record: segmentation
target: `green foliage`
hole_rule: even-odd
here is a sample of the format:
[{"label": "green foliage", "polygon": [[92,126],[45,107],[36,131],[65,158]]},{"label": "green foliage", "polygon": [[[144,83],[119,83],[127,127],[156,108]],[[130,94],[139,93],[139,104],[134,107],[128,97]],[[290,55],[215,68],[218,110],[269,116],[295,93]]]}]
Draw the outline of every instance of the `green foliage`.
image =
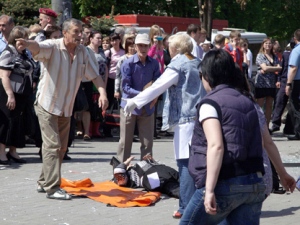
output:
[{"label": "green foliage", "polygon": [[105,14],[101,17],[100,18],[96,17],[90,17],[89,19],[90,23],[94,30],[100,31],[104,36],[108,36],[111,32],[111,28],[114,27],[112,26],[118,22],[114,20],[114,7],[112,7],[112,10],[109,16],[106,16]]},{"label": "green foliage", "polygon": [[42,7],[50,7],[51,9],[51,0],[2,0],[0,4],[1,14],[4,14],[12,16],[15,20],[15,24],[24,26],[28,27],[33,24],[38,22],[38,18],[39,14],[38,10]]},{"label": "green foliage", "polygon": [[300,0],[289,0],[285,1],[279,0],[253,0],[243,1],[244,3],[247,2],[241,10],[241,4],[236,1],[238,0],[215,0],[214,3],[215,6],[213,14],[213,19],[224,19],[229,21],[229,27],[243,28],[249,31],[253,31],[266,33],[270,37],[280,40],[289,40],[294,31],[299,28],[298,21],[300,10],[299,6]]},{"label": "green foliage", "polygon": [[73,6],[72,13],[75,18],[82,18],[88,16],[97,16],[110,13],[111,6],[114,5],[115,7],[115,12],[121,14],[137,14],[154,15],[158,15],[162,16],[164,15],[182,17],[193,17],[195,18],[199,16],[196,0],[174,0],[170,1],[162,0],[109,0],[104,1],[86,0],[73,0]]},{"label": "green foliage", "polygon": [[199,17],[198,2],[197,0],[184,0],[186,1],[180,0],[172,0],[171,2],[170,0],[165,9],[168,15],[169,16],[180,17],[197,18]]},{"label": "green foliage", "polygon": [[[270,36],[279,40],[289,40],[294,30],[299,29],[298,21],[300,10],[299,6],[300,0],[209,0],[213,2],[214,9],[212,18],[217,19],[229,20],[229,27],[243,28],[252,31],[263,32]],[[91,21],[94,28],[104,33],[109,33],[109,29],[115,22],[113,18],[107,18],[104,16],[100,18],[96,18],[95,16],[111,14],[111,8],[114,4],[116,14],[130,14],[163,15],[180,17],[199,18],[198,0],[130,0],[107,0],[103,1],[87,0],[72,0],[72,11],[73,17],[79,19],[88,16],[92,16]],[[37,10],[41,7],[51,7],[51,0],[0,0],[0,9],[2,14],[10,15],[15,18],[17,25],[21,25],[28,26],[38,22],[37,18],[39,14]]]},{"label": "green foliage", "polygon": [[97,16],[105,14],[109,14],[111,9],[112,5],[115,5],[116,1],[114,0],[107,0],[103,1],[99,0],[98,1],[92,0],[73,0],[72,3],[72,11],[73,17],[78,18],[82,18],[88,16]]}]

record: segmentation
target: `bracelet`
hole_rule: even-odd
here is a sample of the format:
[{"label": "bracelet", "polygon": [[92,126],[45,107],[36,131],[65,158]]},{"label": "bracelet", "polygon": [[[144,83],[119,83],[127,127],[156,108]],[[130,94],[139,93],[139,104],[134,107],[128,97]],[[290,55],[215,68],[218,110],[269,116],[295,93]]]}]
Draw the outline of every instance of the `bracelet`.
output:
[{"label": "bracelet", "polygon": [[292,85],[292,83],[288,83],[285,85],[291,87]]}]

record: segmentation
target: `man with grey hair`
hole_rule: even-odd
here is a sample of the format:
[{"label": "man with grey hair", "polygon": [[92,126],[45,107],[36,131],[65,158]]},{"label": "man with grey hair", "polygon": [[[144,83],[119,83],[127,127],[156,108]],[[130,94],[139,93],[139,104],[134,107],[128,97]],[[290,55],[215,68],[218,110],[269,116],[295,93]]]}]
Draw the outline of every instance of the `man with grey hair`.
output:
[{"label": "man with grey hair", "polygon": [[7,15],[1,15],[0,18],[0,33],[1,31],[0,38],[0,53],[4,50],[7,44],[7,41],[10,33],[14,26],[14,22],[13,18]]},{"label": "man with grey hair", "polygon": [[61,179],[61,166],[62,160],[68,145],[68,137],[70,126],[70,118],[72,113],[75,97],[81,81],[83,77],[94,82],[100,94],[98,104],[104,111],[107,107],[108,103],[105,89],[105,85],[99,74],[98,67],[92,54],[88,54],[84,46],[80,45],[82,30],[82,23],[76,19],[68,19],[63,24],[63,38],[47,40],[39,43],[35,41],[20,39],[16,39],[18,46],[28,48],[32,53],[35,59],[41,62],[45,69],[38,86],[35,105],[35,110],[38,117],[41,130],[43,143],[42,148],[43,165],[41,174],[38,183],[37,192],[46,192],[46,198],[68,200],[72,198],[64,190],[60,189]]}]

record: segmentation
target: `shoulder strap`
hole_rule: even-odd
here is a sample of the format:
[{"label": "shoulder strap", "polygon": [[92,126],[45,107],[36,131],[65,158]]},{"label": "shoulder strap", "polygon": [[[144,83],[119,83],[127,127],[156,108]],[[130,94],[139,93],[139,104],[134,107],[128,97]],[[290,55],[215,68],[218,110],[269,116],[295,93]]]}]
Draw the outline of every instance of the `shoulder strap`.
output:
[{"label": "shoulder strap", "polygon": [[[273,66],[274,66],[274,63],[271,62],[270,61],[266,55],[264,54],[265,59]],[[274,62],[274,58],[273,61]]]}]

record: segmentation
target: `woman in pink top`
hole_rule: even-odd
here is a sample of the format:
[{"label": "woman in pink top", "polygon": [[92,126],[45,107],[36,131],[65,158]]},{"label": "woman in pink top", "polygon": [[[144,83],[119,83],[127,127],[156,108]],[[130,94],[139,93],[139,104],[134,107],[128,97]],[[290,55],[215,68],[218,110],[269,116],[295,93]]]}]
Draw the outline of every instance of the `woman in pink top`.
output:
[{"label": "woman in pink top", "polygon": [[164,71],[164,64],[163,49],[164,51],[162,33],[160,27],[157,25],[153,25],[150,30],[149,35],[149,37],[151,42],[151,46],[148,52],[148,56],[149,56],[155,59],[159,62],[160,70],[161,73],[165,72]]}]

